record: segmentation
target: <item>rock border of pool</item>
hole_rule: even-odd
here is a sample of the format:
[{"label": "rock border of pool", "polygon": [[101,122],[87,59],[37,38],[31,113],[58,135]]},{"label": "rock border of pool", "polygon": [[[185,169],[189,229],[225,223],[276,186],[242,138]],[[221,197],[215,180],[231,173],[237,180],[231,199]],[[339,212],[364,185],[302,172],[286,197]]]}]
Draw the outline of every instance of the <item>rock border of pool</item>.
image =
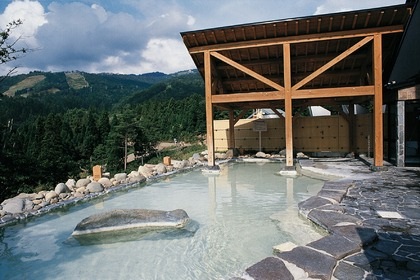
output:
[{"label": "rock border of pool", "polygon": [[231,279],[335,279],[420,279],[420,168],[399,168],[388,165],[385,171],[375,172],[366,165],[371,160],[363,158],[361,159],[312,159],[298,160],[297,165],[300,173],[309,176],[328,178],[334,177],[338,178],[326,181],[318,194],[298,204],[299,213],[330,234],[304,246],[296,246],[290,243],[277,246],[272,255],[247,268],[242,275]]},{"label": "rock border of pool", "polygon": [[[123,182],[111,187],[105,188],[101,191],[89,193],[79,197],[74,197],[51,204],[49,204],[37,210],[25,211],[25,208],[19,213],[9,213],[0,217],[0,228],[3,227],[16,224],[23,221],[43,215],[52,211],[69,207],[93,200],[94,199],[101,198],[107,195],[121,191],[145,185],[149,182],[153,182],[162,179],[178,174],[201,168],[205,165],[201,162],[195,162],[194,165],[183,166],[182,168],[177,168],[162,174],[158,174],[150,177],[141,176],[137,177],[135,181],[131,182],[127,177],[127,182]],[[35,194],[30,194],[22,193],[8,200],[24,200]]]},{"label": "rock border of pool", "polygon": [[[69,179],[68,182],[73,180],[72,187],[67,186],[67,183],[59,183],[54,190],[43,190],[38,193],[21,193],[14,197],[6,199],[0,203],[0,228],[5,226],[12,225],[31,218],[39,216],[54,210],[63,208],[95,199],[111,193],[132,188],[140,185],[180,173],[195,169],[201,168],[204,175],[217,175],[220,171],[219,166],[229,161],[274,162],[281,162],[285,160],[281,155],[277,154],[272,155],[259,152],[254,156],[246,155],[239,158],[232,158],[233,154],[229,152],[216,154],[217,161],[217,165],[213,167],[208,167],[206,160],[207,150],[199,154],[195,154],[187,160],[171,160],[171,164],[168,166],[162,163],[154,165],[147,164],[139,166],[138,171],[133,171],[129,174],[123,173],[114,174],[114,178],[106,177],[102,177],[97,181],[93,180],[93,176],[89,176],[85,178],[80,178],[77,182],[73,179]],[[78,187],[79,181],[87,185],[82,187]],[[63,187],[66,191],[62,192]],[[92,184],[92,188],[88,187]]]}]

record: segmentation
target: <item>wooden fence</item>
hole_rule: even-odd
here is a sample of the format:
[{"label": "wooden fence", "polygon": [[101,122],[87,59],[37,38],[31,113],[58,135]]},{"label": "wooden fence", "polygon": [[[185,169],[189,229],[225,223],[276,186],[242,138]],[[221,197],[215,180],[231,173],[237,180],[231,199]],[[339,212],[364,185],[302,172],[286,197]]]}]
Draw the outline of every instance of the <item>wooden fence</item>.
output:
[{"label": "wooden fence", "polygon": [[[307,117],[293,117],[293,144],[295,152],[335,152],[346,153],[351,152],[350,126],[347,120],[341,115],[335,115],[331,116]],[[261,147],[262,152],[277,152],[285,148],[285,137],[284,118],[271,118],[267,119],[242,119],[237,122],[235,126],[235,148],[256,151]],[[370,152],[373,147],[373,135],[372,114],[361,114],[355,116],[353,131],[355,144],[355,152],[360,153],[365,153]],[[228,149],[229,125],[229,120],[218,120],[214,122],[215,151],[225,151]],[[256,122],[264,121],[263,131],[257,127],[262,123],[256,124]]]}]

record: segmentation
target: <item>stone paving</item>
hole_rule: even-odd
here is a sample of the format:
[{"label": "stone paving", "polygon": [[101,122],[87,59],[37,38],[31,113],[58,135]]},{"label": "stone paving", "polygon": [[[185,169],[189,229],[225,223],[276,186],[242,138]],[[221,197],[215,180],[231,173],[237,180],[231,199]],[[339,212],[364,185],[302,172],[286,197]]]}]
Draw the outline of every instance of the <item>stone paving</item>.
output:
[{"label": "stone paving", "polygon": [[317,225],[325,229],[330,234],[304,246],[288,246],[246,269],[244,275],[236,279],[374,279],[420,279],[420,168],[399,168],[388,165],[387,170],[373,172],[362,160],[350,159],[335,160],[331,159],[310,159],[299,161],[300,172],[307,175],[339,176],[342,178],[328,181],[317,195],[299,204],[300,213]]}]

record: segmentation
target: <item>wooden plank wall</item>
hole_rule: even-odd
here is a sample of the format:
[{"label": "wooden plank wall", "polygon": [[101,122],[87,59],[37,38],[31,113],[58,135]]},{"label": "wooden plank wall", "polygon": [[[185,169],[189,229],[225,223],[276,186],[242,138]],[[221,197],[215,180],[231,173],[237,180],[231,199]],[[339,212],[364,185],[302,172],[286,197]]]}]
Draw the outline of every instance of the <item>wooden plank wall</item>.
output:
[{"label": "wooden plank wall", "polygon": [[356,147],[356,151],[359,153],[370,153],[370,156],[372,156],[374,151],[374,138],[372,114],[363,114],[361,115],[356,115],[356,143],[355,141]]},{"label": "wooden plank wall", "polygon": [[[349,125],[345,118],[338,115],[332,116],[306,117],[293,117],[293,145],[296,152],[335,152],[346,153],[350,152]],[[261,141],[262,151],[267,152],[277,152],[285,148],[284,123],[284,118],[276,118],[272,119],[264,119],[267,125],[267,131],[261,132]],[[356,115],[355,126],[355,144],[357,153],[367,153],[369,148],[371,153],[373,152],[373,137],[372,114],[365,114],[363,115]],[[240,119],[235,126],[235,147],[240,149],[257,151],[259,148],[259,132],[255,131],[253,123],[256,119]],[[226,151],[228,148],[228,139],[229,135],[228,130],[229,124],[229,120],[218,120],[214,122],[215,151]]]},{"label": "wooden plank wall", "polygon": [[334,116],[303,117],[294,118],[294,147],[303,152],[323,152],[327,151],[336,152],[347,152],[350,150],[349,131],[349,127],[347,121],[341,116],[336,115]]}]

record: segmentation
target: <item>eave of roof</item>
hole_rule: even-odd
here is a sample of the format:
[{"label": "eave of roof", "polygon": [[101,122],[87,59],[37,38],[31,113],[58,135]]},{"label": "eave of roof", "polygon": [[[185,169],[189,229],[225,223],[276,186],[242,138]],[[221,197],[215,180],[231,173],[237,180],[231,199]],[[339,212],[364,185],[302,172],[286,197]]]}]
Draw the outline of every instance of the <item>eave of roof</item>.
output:
[{"label": "eave of roof", "polygon": [[[184,42],[202,76],[204,77],[204,51],[211,51],[216,59],[212,59],[213,74],[217,76],[217,84],[215,88],[215,95],[227,93],[254,93],[260,105],[271,104],[278,109],[282,104],[282,100],[277,100],[275,104],[271,101],[261,99],[261,93],[268,93],[273,91],[273,87],[246,75],[240,69],[233,67],[227,61],[239,64],[267,79],[275,84],[283,85],[283,43],[291,43],[291,63],[292,85],[296,85],[303,79],[365,38],[377,34],[383,34],[383,68],[390,68],[393,62],[395,50],[399,44],[404,28],[410,17],[414,3],[352,11],[253,23],[190,31],[181,33]],[[368,87],[372,85],[373,72],[372,67],[372,44],[367,39],[368,43],[302,87],[303,90],[308,89],[350,87]],[[218,104],[227,108],[255,106],[254,102],[246,103]],[[296,104],[308,102],[300,99]],[[332,99],[328,101],[334,103],[337,99]],[[363,101],[367,96],[358,98]]]},{"label": "eave of roof", "polygon": [[[370,28],[400,24],[404,24],[408,21],[409,14],[406,13],[407,9],[411,10],[413,3],[405,4],[375,8],[361,10],[306,16],[308,17],[301,17],[267,21],[234,25],[190,31],[181,32],[181,36],[186,40],[185,45],[189,48],[196,46],[208,45],[212,44],[211,40],[207,40],[207,43],[203,42],[198,42],[190,37],[206,35],[210,37],[217,32],[221,33],[225,32],[243,32],[243,30],[250,30],[258,28],[262,30],[260,34],[268,38],[286,37],[302,35],[349,30]],[[239,37],[234,38],[238,41],[261,39],[258,35],[251,32],[247,35],[256,36],[255,38]],[[215,43],[219,44],[228,43],[223,38],[219,38]],[[273,32],[275,26],[278,32],[268,33],[267,27]]]}]

